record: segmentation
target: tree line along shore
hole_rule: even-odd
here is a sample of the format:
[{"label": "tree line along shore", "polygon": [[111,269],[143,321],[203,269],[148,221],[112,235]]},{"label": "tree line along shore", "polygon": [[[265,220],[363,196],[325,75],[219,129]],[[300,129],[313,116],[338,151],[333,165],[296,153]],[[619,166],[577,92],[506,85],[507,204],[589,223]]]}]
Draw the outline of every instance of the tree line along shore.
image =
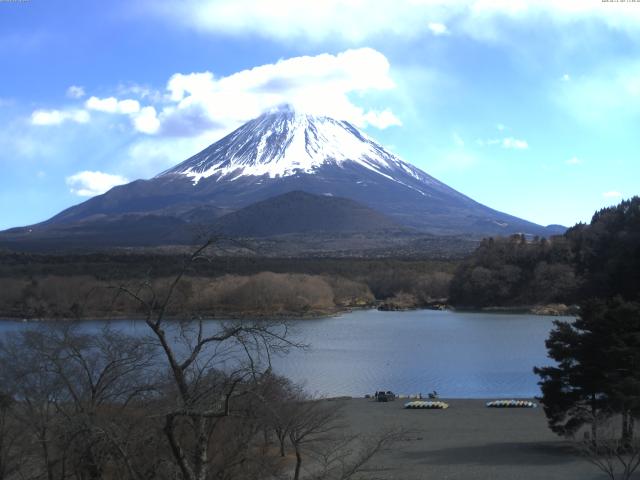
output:
[{"label": "tree line along shore", "polygon": [[[299,317],[329,315],[357,308],[417,308],[427,306],[446,298],[456,264],[448,261],[381,259],[323,259],[212,257],[206,262],[190,267],[174,293],[167,316],[205,317]],[[79,255],[40,255],[5,253],[0,268],[0,317],[25,319],[65,319],[131,317],[140,317],[140,306],[125,297],[115,295],[119,286],[148,281],[158,292],[167,291],[184,258],[178,255],[102,254]]]},{"label": "tree line along shore", "polygon": [[[509,309],[556,315],[578,313],[572,306],[587,298],[610,296],[614,292],[633,299],[640,280],[640,260],[637,212],[640,201],[637,197],[596,213],[590,224],[577,224],[561,236],[549,238],[531,238],[521,235],[483,240],[472,254],[461,259],[264,257],[215,255],[189,268],[169,308],[169,314],[214,317],[314,316],[331,314],[355,308],[410,309],[445,305],[462,309]],[[124,299],[113,300],[114,287],[142,280],[152,283],[157,290],[165,289],[184,263],[185,254],[166,252],[126,252],[118,251],[75,254],[44,254],[0,252],[0,316],[7,318],[103,318],[115,316],[137,316],[139,307]]]}]

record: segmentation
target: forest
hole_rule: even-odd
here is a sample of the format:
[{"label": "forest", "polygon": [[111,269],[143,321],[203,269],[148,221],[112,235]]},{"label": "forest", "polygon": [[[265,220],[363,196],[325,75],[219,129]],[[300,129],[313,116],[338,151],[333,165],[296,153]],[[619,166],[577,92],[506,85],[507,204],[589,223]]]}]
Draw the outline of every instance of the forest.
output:
[{"label": "forest", "polygon": [[[525,309],[552,304],[576,305],[586,298],[619,294],[630,300],[637,299],[640,280],[640,199],[635,197],[616,206],[601,210],[594,215],[590,224],[577,224],[561,236],[542,238],[520,235],[484,239],[475,251],[464,259],[396,258],[265,257],[256,256],[208,255],[207,261],[190,266],[167,312],[169,316],[186,315],[196,317],[249,317],[327,315],[354,308],[378,307],[388,309],[418,308],[446,304],[455,308],[479,309],[495,307]],[[80,254],[48,254],[0,252],[0,316],[11,318],[93,318],[140,316],[139,306],[121,297],[114,301],[113,294],[116,287],[143,280],[148,281],[159,291],[168,288],[174,275],[182,268],[186,254],[173,252],[134,252],[112,251]]]},{"label": "forest", "polygon": [[[403,307],[420,307],[446,298],[456,264],[452,261],[392,259],[275,258],[218,256],[208,254],[206,261],[190,265],[168,309],[168,316],[207,317],[249,317],[327,315],[352,308],[374,307],[382,302]],[[140,317],[139,305],[124,297],[113,298],[118,286],[147,281],[159,291],[165,291],[184,264],[185,255],[116,253],[111,252],[79,255],[65,255],[9,253],[0,256],[0,317],[33,319],[38,318],[67,319],[121,317]]]},{"label": "forest", "polygon": [[594,214],[590,224],[578,224],[570,229],[562,236],[529,239],[522,235],[517,235],[507,238],[486,238],[474,253],[462,262],[456,271],[450,284],[449,303],[459,307],[477,308],[495,306],[525,306],[555,303],[573,304],[590,297],[607,297],[617,293],[628,300],[640,299],[640,291],[637,287],[640,283],[640,197],[635,197],[616,206],[603,209]]}]

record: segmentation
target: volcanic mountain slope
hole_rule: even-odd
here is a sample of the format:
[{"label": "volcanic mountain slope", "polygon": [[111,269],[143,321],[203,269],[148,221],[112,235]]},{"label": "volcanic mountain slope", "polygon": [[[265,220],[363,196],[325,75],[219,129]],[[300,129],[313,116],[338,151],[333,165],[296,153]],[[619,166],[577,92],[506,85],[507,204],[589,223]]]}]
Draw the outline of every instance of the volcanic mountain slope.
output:
[{"label": "volcanic mountain slope", "polygon": [[288,107],[261,115],[189,159],[149,180],[139,180],[112,189],[108,192],[64,211],[45,222],[22,229],[12,229],[14,234],[46,237],[51,229],[61,232],[61,228],[82,223],[108,222],[125,215],[165,217],[173,230],[176,220],[187,224],[195,222],[212,223],[222,215],[275,196],[294,191],[348,198],[391,218],[399,224],[433,234],[486,236],[519,233],[547,235],[563,232],[562,228],[546,228],[489,208],[476,202],[387,151],[348,122],[300,113]]},{"label": "volcanic mountain slope", "polygon": [[[136,247],[169,245],[192,244],[212,235],[222,235],[226,237],[273,237],[300,233],[299,240],[306,235],[328,238],[346,238],[351,235],[364,234],[380,237],[386,234],[416,237],[416,232],[401,226],[392,219],[350,199],[294,191],[255,203],[223,216],[218,216],[218,211],[198,206],[182,218],[149,213],[145,214],[129,213],[90,218],[69,224],[52,224],[42,231],[34,231],[30,227],[13,229],[0,236],[0,243],[15,248],[20,247],[15,242],[36,243],[30,246],[58,249],[65,248],[132,246]],[[13,235],[14,242],[7,242],[6,233]]]},{"label": "volcanic mountain slope", "polygon": [[384,231],[406,231],[390,218],[352,200],[330,196],[320,196],[298,191],[294,191],[258,202],[225,216],[213,223],[213,230],[229,236],[240,237],[265,237],[295,233],[304,234],[327,233],[335,234],[354,233],[376,233]]}]

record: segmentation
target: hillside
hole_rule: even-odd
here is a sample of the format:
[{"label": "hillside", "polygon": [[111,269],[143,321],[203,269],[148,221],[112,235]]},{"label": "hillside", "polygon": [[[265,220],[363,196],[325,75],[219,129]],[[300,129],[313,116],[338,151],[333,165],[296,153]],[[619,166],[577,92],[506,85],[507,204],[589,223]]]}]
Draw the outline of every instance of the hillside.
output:
[{"label": "hillside", "polygon": [[300,191],[294,191],[256,203],[220,218],[214,224],[214,229],[229,236],[252,237],[264,237],[295,233],[301,234],[330,233],[379,232],[394,229],[399,232],[402,228],[390,218],[352,200],[328,196],[315,195]]}]

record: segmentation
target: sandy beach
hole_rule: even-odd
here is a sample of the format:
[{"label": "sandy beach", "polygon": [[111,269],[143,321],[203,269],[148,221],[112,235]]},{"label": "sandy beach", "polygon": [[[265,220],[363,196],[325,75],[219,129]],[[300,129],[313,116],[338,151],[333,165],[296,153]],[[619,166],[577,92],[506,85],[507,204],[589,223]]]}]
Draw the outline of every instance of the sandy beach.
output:
[{"label": "sandy beach", "polygon": [[392,479],[485,480],[540,480],[593,480],[606,478],[595,467],[573,453],[571,446],[548,429],[542,408],[528,409],[491,409],[485,407],[486,400],[444,400],[451,406],[445,410],[406,410],[402,399],[387,403],[379,403],[366,399],[344,400],[346,420],[352,431],[365,434],[388,428],[403,428],[413,431],[387,451],[380,455],[373,463],[384,469],[371,474],[378,478]]}]

